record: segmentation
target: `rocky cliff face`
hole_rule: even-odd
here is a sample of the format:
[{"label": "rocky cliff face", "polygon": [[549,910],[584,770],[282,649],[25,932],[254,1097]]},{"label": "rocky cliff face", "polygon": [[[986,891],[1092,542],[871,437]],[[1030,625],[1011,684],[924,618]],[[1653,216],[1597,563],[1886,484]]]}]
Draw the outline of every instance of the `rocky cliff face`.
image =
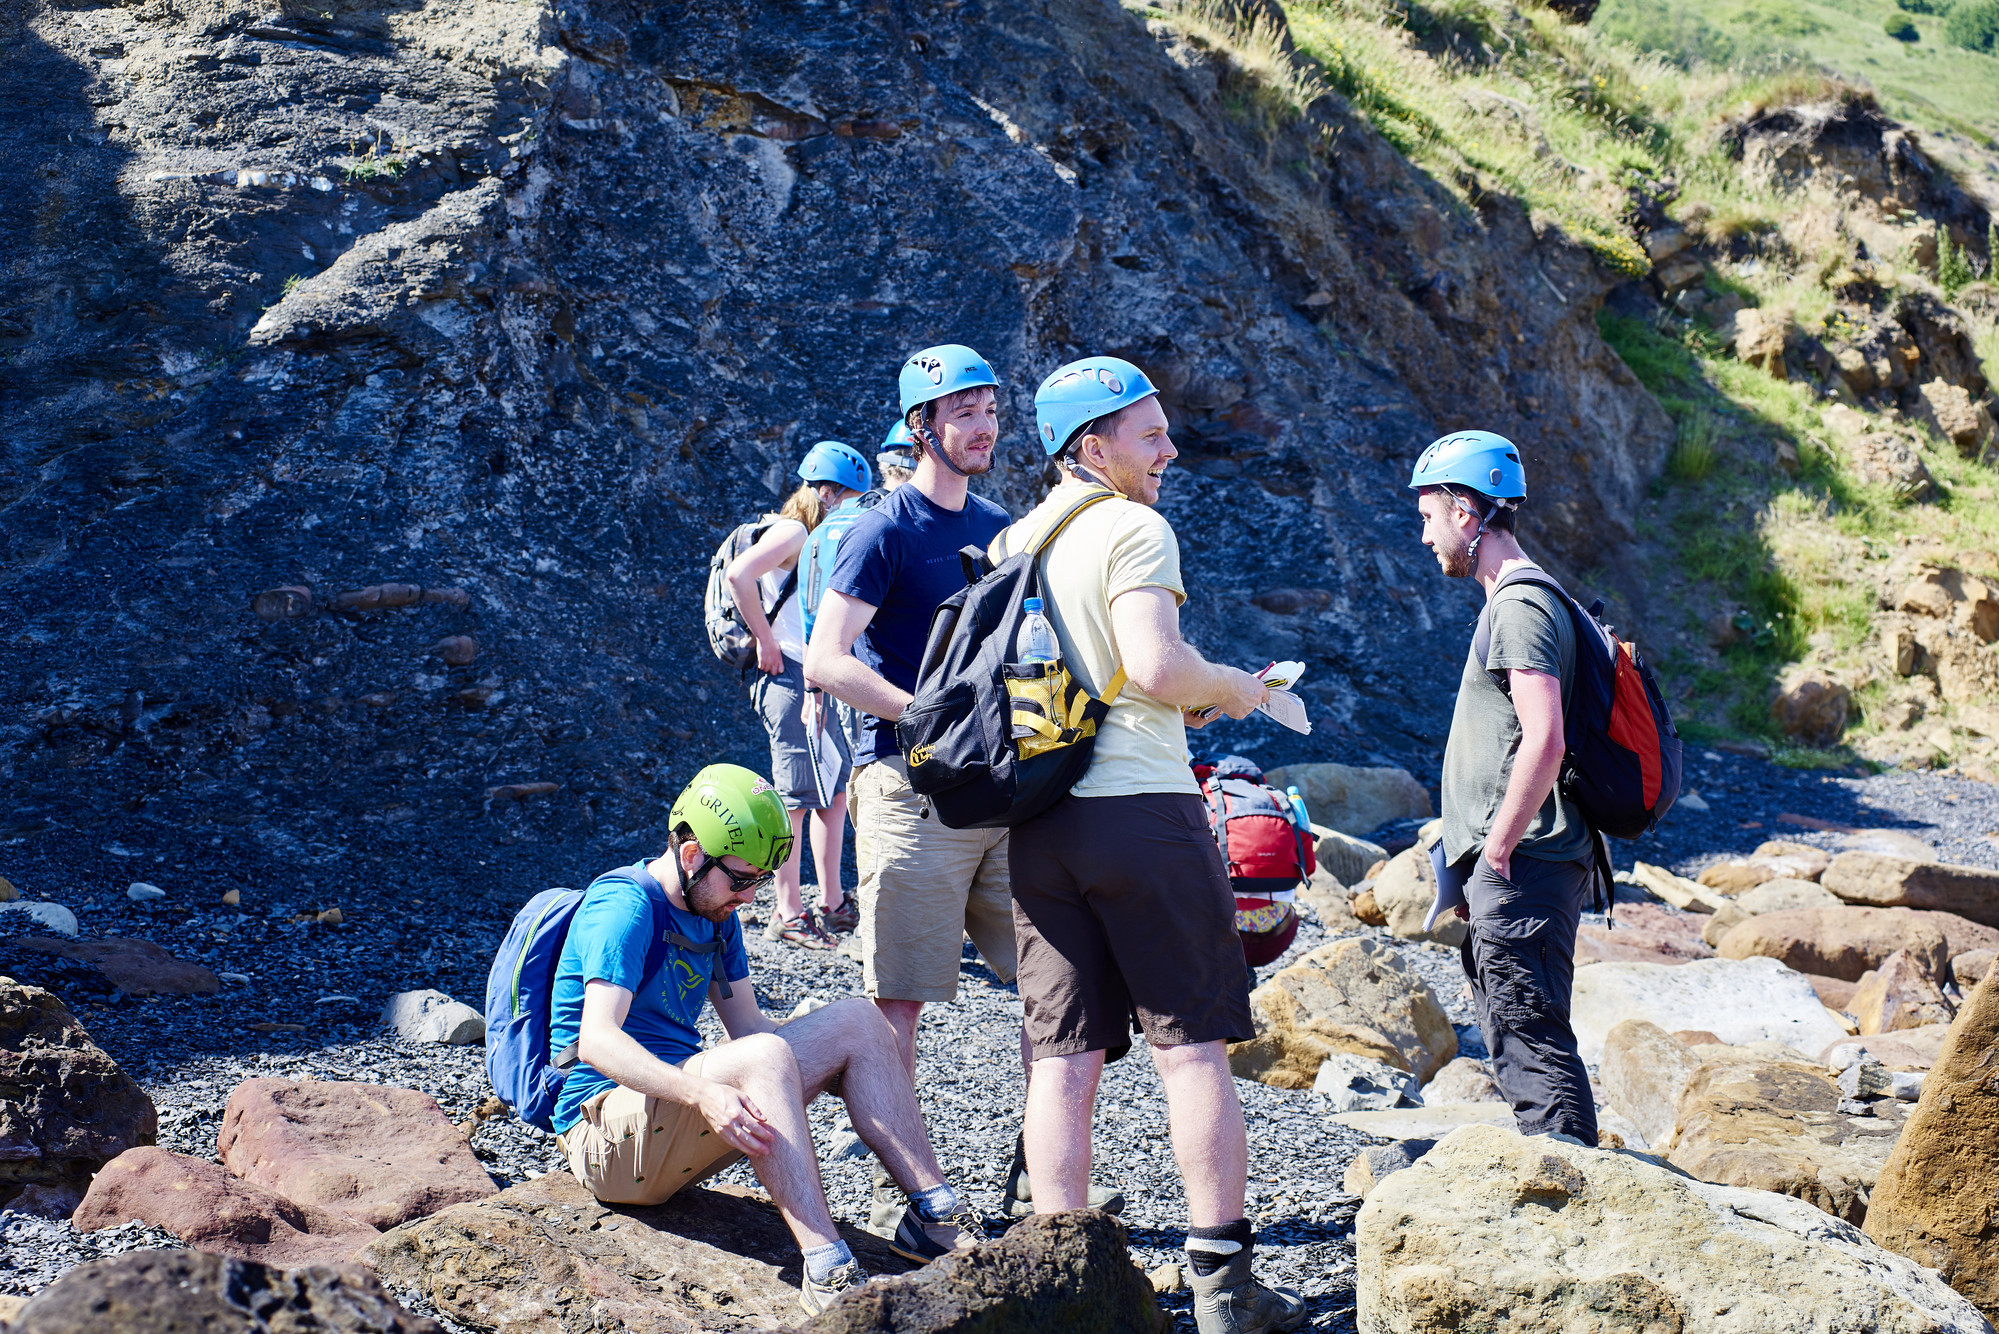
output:
[{"label": "rocky cliff face", "polygon": [[770,504],[805,445],[827,435],[871,445],[892,421],[894,369],[911,348],[951,338],[983,349],[1005,378],[1002,464],[983,487],[1018,512],[1042,487],[1031,390],[1062,359],[1099,350],[1130,356],[1162,383],[1182,454],[1163,506],[1182,538],[1196,641],[1227,659],[1305,658],[1316,734],[1235,733],[1269,759],[1387,755],[1427,770],[1441,741],[1472,599],[1436,575],[1400,486],[1417,449],[1444,428],[1485,424],[1523,443],[1533,484],[1529,536],[1563,566],[1637,597],[1613,556],[1669,435],[1664,417],[1597,337],[1591,314],[1612,278],[1500,197],[1465,209],[1328,96],[1300,117],[1256,113],[1260,91],[1226,59],[1105,0],[678,3],[327,0],[144,0],[117,6],[19,0],[0,15],[0,156],[13,196],[0,214],[0,640],[0,772],[13,798],[3,835],[49,847],[112,833],[254,847],[305,867],[462,835],[473,845],[543,842],[549,865],[584,874],[576,843],[656,834],[666,797],[712,757],[761,763],[762,733],[699,629],[705,560],[728,526]]}]

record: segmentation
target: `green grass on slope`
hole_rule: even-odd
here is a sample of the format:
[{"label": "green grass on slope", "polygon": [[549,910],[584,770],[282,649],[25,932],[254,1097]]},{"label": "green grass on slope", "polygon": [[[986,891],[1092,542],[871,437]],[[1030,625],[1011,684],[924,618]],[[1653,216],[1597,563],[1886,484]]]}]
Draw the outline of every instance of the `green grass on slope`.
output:
[{"label": "green grass on slope", "polygon": [[[1592,22],[1592,30],[1658,54],[1684,67],[1765,62],[1800,56],[1872,88],[1889,115],[1920,127],[1955,131],[1989,148],[1999,137],[1999,57],[1967,50],[1946,41],[1944,14],[1909,13],[1884,0],[1605,0]],[[1898,40],[1886,31],[1890,18],[1906,19],[1914,27],[1914,40]]]}]

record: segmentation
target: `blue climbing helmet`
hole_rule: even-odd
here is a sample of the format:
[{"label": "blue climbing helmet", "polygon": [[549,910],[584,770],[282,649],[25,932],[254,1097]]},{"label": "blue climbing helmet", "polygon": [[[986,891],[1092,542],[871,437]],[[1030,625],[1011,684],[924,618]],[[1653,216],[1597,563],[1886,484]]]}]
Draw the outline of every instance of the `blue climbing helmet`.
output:
[{"label": "blue climbing helmet", "polygon": [[1069,363],[1053,372],[1036,391],[1035,402],[1039,438],[1048,456],[1058,455],[1078,430],[1089,422],[1159,393],[1142,370],[1126,360],[1098,355]]},{"label": "blue climbing helmet", "polygon": [[999,382],[990,365],[976,351],[964,345],[948,344],[926,348],[910,356],[902,367],[899,378],[901,412],[905,420],[912,409],[948,395],[980,387],[998,388]]},{"label": "blue climbing helmet", "polygon": [[1493,499],[1513,502],[1505,507],[1514,508],[1526,495],[1524,471],[1516,445],[1502,436],[1479,429],[1451,433],[1432,442],[1423,452],[1415,466],[1407,489],[1418,490],[1427,487],[1453,485],[1465,487]]},{"label": "blue climbing helmet", "polygon": [[899,420],[889,431],[882,441],[875,460],[877,466],[883,469],[891,467],[913,470],[915,466],[914,448],[915,440],[906,423]]},{"label": "blue climbing helmet", "polygon": [[859,451],[844,443],[830,440],[821,440],[810,449],[797,469],[797,475],[807,483],[832,482],[854,491],[865,492],[873,486],[873,474],[869,464]]}]

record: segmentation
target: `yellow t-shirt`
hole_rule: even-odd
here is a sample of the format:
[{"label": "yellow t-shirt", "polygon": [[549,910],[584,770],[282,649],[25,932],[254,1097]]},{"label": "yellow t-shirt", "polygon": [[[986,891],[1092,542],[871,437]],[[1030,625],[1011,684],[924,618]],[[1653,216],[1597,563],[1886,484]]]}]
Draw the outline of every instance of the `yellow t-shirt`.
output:
[{"label": "yellow t-shirt", "polygon": [[[1118,497],[1098,503],[1079,513],[1041,555],[1042,595],[1068,670],[1093,695],[1100,697],[1120,665],[1110,614],[1110,602],[1123,593],[1147,587],[1164,588],[1184,604],[1177,539],[1166,520],[1150,508]],[[1082,798],[1166,792],[1200,794],[1191,772],[1181,709],[1153,698],[1127,682],[1099,729],[1090,767],[1071,793]],[[1088,484],[1066,479],[1042,504],[995,540],[994,551],[1009,541],[1031,542],[1060,512],[1074,503]]]}]

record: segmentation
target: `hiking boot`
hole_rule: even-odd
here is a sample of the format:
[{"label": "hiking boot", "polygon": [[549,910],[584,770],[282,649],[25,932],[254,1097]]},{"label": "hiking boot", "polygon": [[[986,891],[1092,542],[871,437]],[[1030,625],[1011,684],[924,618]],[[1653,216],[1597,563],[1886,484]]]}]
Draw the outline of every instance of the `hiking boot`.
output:
[{"label": "hiking boot", "polygon": [[828,1273],[823,1282],[816,1282],[807,1274],[803,1276],[800,1291],[800,1304],[809,1315],[816,1315],[824,1311],[843,1293],[865,1284],[871,1278],[856,1260],[836,1267]]},{"label": "hiking boot", "polygon": [[763,934],[766,939],[780,941],[805,949],[826,950],[837,948],[838,941],[821,928],[809,910],[797,917],[787,919],[775,914]]},{"label": "hiking boot", "polygon": [[868,1223],[865,1230],[872,1234],[885,1239],[893,1237],[899,1228],[903,1211],[907,1206],[906,1198],[887,1173],[884,1165],[877,1158],[872,1165],[872,1193]]},{"label": "hiking boot", "polygon": [[1251,1271],[1251,1251],[1246,1247],[1205,1277],[1197,1273],[1190,1262],[1184,1271],[1194,1300],[1194,1312],[1199,1334],[1263,1334],[1267,1331],[1288,1332],[1303,1326],[1307,1315],[1302,1295],[1290,1289],[1269,1287],[1256,1280]]},{"label": "hiking boot", "polygon": [[837,934],[847,934],[857,930],[859,923],[859,912],[853,896],[849,894],[834,908],[821,910],[819,917],[820,923],[827,932]]},{"label": "hiking boot", "polygon": [[921,1263],[927,1263],[948,1254],[968,1250],[976,1243],[987,1239],[983,1223],[963,1205],[949,1218],[929,1220],[913,1202],[905,1207],[895,1228],[888,1238],[890,1249],[905,1258]]},{"label": "hiking boot", "polygon": [[[1003,1211],[1006,1217],[1016,1219],[1031,1216],[1034,1212],[1031,1186],[1024,1159],[1024,1143],[1017,1136],[1015,1156],[1003,1188]],[[1114,1215],[1120,1214],[1127,1203],[1122,1192],[1112,1188],[1091,1184],[1087,1193],[1087,1206]]]}]

